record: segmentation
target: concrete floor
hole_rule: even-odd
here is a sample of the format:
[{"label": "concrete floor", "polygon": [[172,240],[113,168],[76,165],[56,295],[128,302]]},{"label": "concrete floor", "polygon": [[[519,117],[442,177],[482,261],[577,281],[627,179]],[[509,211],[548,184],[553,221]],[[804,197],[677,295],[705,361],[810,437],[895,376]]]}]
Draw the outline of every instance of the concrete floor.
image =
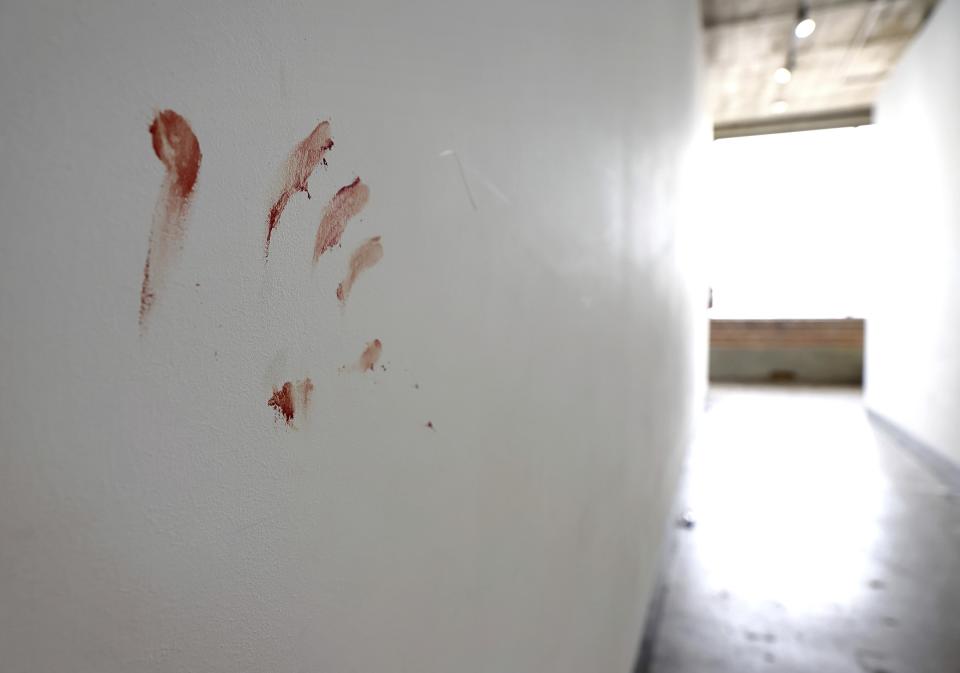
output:
[{"label": "concrete floor", "polygon": [[655,673],[791,672],[842,673],[960,673],[960,494],[952,492],[866,419],[858,390],[723,386],[712,390],[710,409],[689,463],[682,496],[696,524],[677,532],[649,668]]}]

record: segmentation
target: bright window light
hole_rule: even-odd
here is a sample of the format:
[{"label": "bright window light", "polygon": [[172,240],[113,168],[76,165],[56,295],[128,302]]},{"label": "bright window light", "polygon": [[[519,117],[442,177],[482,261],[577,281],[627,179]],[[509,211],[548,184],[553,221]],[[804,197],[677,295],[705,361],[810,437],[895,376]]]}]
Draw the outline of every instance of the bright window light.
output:
[{"label": "bright window light", "polygon": [[714,299],[710,317],[720,319],[784,319],[865,317],[871,290],[869,280],[875,273],[871,244],[878,236],[876,188],[889,159],[881,158],[876,127],[861,127],[766,135],[714,141],[710,149],[709,196],[705,263]]}]

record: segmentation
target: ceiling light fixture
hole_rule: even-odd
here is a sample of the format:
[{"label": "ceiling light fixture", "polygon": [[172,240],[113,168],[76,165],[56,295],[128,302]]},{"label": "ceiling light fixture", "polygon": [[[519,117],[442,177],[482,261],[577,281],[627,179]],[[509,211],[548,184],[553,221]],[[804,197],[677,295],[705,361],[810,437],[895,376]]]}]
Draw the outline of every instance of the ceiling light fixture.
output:
[{"label": "ceiling light fixture", "polygon": [[792,78],[792,72],[789,67],[784,66],[777,69],[774,74],[774,80],[777,84],[784,85],[790,82]]},{"label": "ceiling light fixture", "polygon": [[802,2],[798,10],[797,21],[794,32],[796,37],[800,39],[804,39],[812,35],[816,28],[816,22],[809,17],[809,10],[807,2]]},{"label": "ceiling light fixture", "polygon": [[812,35],[816,28],[816,23],[813,19],[807,18],[800,21],[796,26],[794,31],[796,36],[801,39],[804,39]]}]

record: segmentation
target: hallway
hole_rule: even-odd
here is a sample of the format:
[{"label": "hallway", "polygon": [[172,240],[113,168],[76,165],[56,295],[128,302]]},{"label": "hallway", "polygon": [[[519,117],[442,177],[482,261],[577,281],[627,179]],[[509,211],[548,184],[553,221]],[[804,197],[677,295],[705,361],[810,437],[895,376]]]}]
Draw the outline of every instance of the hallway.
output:
[{"label": "hallway", "polygon": [[[960,673],[960,0],[603,0],[243,1],[4,0],[0,2],[0,565],[0,673],[751,673]],[[881,435],[866,409],[901,434]]]},{"label": "hallway", "polygon": [[957,673],[960,669],[960,585],[954,580],[960,569],[960,498],[868,421],[856,388],[713,387],[708,414],[689,460],[681,502],[688,506],[694,525],[677,529],[656,631],[651,669],[656,673],[705,673],[763,671],[846,673]]}]

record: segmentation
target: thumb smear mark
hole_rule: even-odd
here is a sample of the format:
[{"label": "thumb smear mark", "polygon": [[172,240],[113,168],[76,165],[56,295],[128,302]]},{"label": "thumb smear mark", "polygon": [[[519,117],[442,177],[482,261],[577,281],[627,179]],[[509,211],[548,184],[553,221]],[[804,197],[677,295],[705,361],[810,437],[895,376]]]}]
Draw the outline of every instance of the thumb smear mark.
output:
[{"label": "thumb smear mark", "polygon": [[381,236],[375,236],[362,243],[352,254],[350,258],[348,275],[339,285],[336,292],[337,297],[341,304],[345,304],[354,284],[361,273],[377,264],[383,258],[383,248],[381,242]]},{"label": "thumb smear mark", "polygon": [[157,112],[149,128],[154,152],[166,169],[154,213],[142,281],[139,317],[140,328],[144,329],[147,316],[156,298],[157,291],[163,284],[167,269],[173,257],[180,247],[186,231],[186,218],[198,177],[202,156],[198,140],[185,118],[170,109]]},{"label": "thumb smear mark", "polygon": [[274,387],[272,396],[267,400],[267,405],[273,408],[276,413],[276,420],[284,419],[285,424],[292,427],[294,418],[298,409],[305,410],[309,403],[311,395],[314,389],[314,385],[309,377],[295,384],[288,381],[278,388]]},{"label": "thumb smear mark", "polygon": [[339,371],[350,370],[362,372],[373,371],[382,353],[382,343],[379,339],[375,339],[371,342],[367,343],[365,348],[359,359],[354,365],[341,367]]}]

